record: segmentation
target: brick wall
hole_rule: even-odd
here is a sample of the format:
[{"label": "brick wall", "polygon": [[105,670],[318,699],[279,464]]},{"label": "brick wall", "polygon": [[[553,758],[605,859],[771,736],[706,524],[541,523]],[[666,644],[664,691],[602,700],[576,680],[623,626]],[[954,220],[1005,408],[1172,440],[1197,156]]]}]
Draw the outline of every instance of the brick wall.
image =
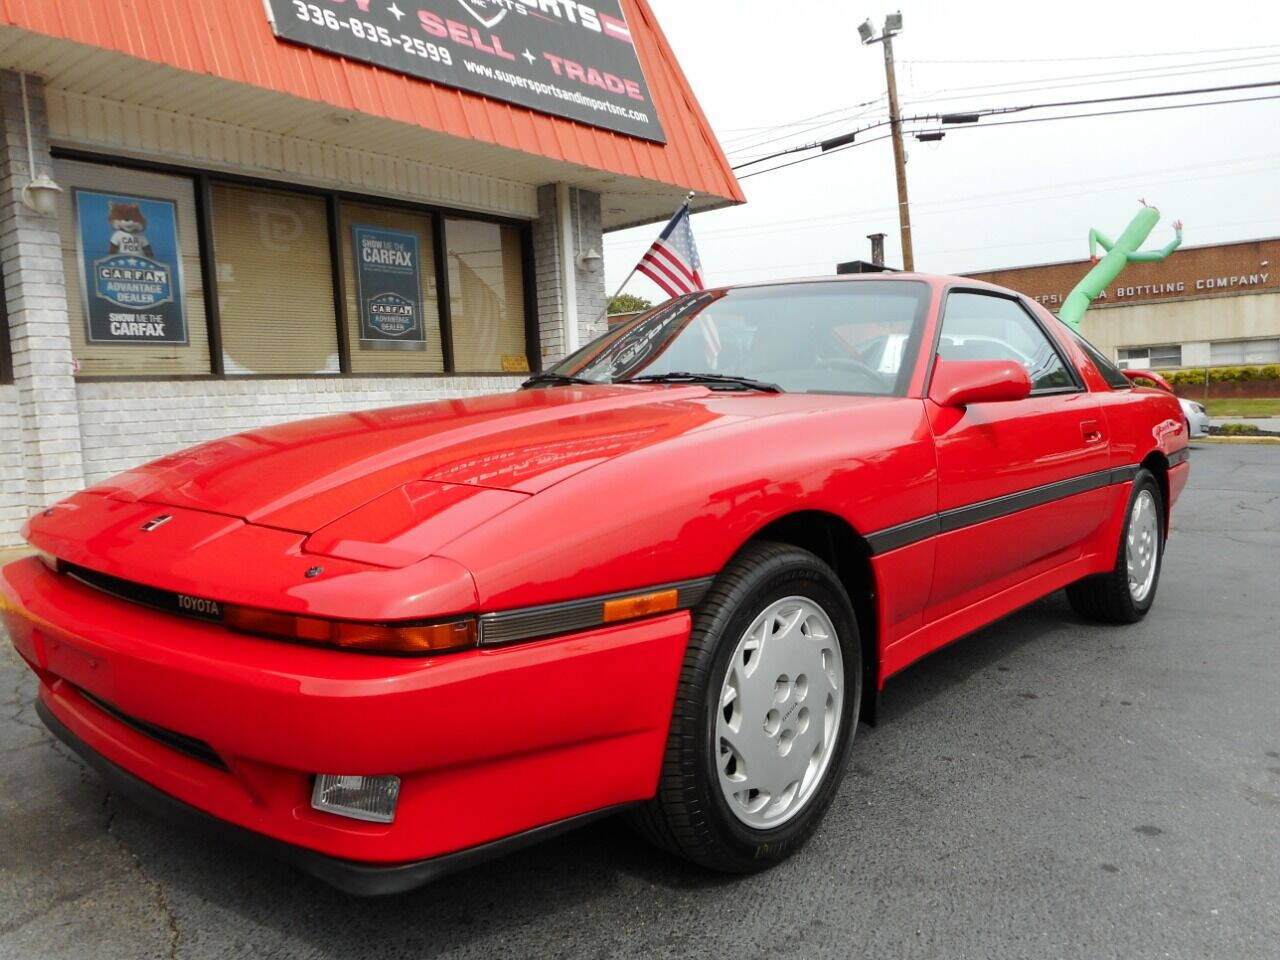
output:
[{"label": "brick wall", "polygon": [[[560,227],[556,184],[547,184],[538,189],[538,218],[533,225],[533,238],[538,316],[541,334],[541,354],[544,370],[562,359],[566,352],[562,320],[561,253]],[[603,254],[601,195],[589,191],[574,189],[570,191],[570,205],[576,222],[570,225],[574,237],[575,269],[578,309],[579,345],[587,343],[605,329],[605,323],[595,323],[604,316],[607,298],[603,268],[594,273],[576,265],[576,255],[592,250]]]},{"label": "brick wall", "polygon": [[560,280],[560,267],[561,251],[559,237],[556,184],[545,184],[538,189],[538,218],[534,221],[532,230],[533,252],[535,266],[536,300],[540,335],[542,366],[546,370],[564,356],[562,317],[562,292]]},{"label": "brick wall", "polygon": [[37,170],[30,170],[20,77],[12,71],[0,71],[0,257],[10,330],[15,384],[13,396],[18,415],[18,434],[5,436],[4,457],[11,458],[18,449],[25,483],[22,505],[24,512],[68,494],[81,486],[83,472],[63,269],[56,219],[38,216],[21,202],[22,189],[35,174],[51,172],[42,82],[30,76],[26,82],[32,144]]},{"label": "brick wall", "polygon": [[[602,260],[599,267],[594,273],[582,267],[577,267],[576,277],[580,334],[579,340],[583,345],[607,330],[606,306],[608,302]],[[584,253],[593,250],[603,256],[602,206],[600,194],[576,189],[573,193],[573,205],[578,221],[577,229],[578,253]]]},{"label": "brick wall", "polygon": [[95,483],[136,465],[184,447],[248,429],[328,414],[422,402],[454,397],[505,392],[518,387],[524,376],[504,377],[373,378],[126,382],[81,383],[77,388],[83,437],[85,483]]},{"label": "brick wall", "polygon": [[0,549],[19,544],[18,530],[28,513],[22,451],[22,433],[19,419],[16,387],[9,385],[0,385]]}]

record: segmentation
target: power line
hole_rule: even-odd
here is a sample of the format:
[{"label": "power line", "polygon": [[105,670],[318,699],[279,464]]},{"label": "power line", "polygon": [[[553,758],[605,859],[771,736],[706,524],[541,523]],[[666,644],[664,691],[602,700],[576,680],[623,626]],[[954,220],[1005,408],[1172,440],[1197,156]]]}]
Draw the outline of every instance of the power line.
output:
[{"label": "power line", "polygon": [[855,147],[864,146],[890,138],[893,134],[884,134],[868,140],[853,142],[840,147],[834,148],[828,152],[806,157],[759,171],[737,177],[739,181],[780,170],[821,157],[840,153]]},{"label": "power line", "polygon": [[982,115],[993,115],[1032,110],[1092,105],[1124,101],[1152,99],[1179,96],[1191,96],[1280,86],[1280,80],[1276,80],[1212,87],[1206,87],[1175,91],[1166,91],[1072,100],[1008,107],[991,108],[967,112]]},{"label": "power line", "polygon": [[[968,99],[981,93],[1028,93],[1116,83],[1128,83],[1152,79],[1163,79],[1274,66],[1280,57],[1280,45],[1274,53],[1251,57],[1169,64],[1131,70],[1024,79],[1016,81],[947,88],[915,96],[903,102],[915,105],[931,102],[948,102]],[[858,108],[877,105],[886,98],[882,95],[874,100],[831,110],[784,124],[753,128],[754,132],[722,141],[722,145],[731,157],[797,135],[855,119],[871,111],[845,116],[834,116]],[[792,132],[767,139],[757,139],[761,134],[792,128]],[[1152,71],[1174,71],[1156,74]]]},{"label": "power line", "polygon": [[[907,102],[914,104],[929,102],[951,102],[961,100],[968,100],[978,96],[1041,92],[1118,83],[1134,83],[1147,80],[1176,78],[1196,75],[1273,67],[1280,62],[1278,58],[1270,58],[1263,62],[1224,67],[1214,67],[1202,70],[1183,70],[1167,73],[1104,79],[1072,83],[1019,87],[1015,89],[989,89],[984,92],[946,94],[941,96],[934,95],[945,91],[935,91],[929,94],[924,94]],[[975,87],[975,91],[983,89]]]},{"label": "power line", "polygon": [[721,143],[735,143],[739,141],[752,139],[763,134],[786,128],[802,126],[811,121],[816,121],[840,113],[875,105],[885,100],[886,95],[880,95],[872,100],[832,109],[813,115],[783,123],[747,128],[736,128],[751,131],[740,136],[728,138]]},{"label": "power line", "polygon": [[[1280,57],[1280,44],[1264,47],[1239,47],[1244,50],[1276,49],[1269,54],[1222,60],[1198,60],[1180,64],[1162,64],[1150,67],[1099,73],[1071,74],[1067,76],[1027,78],[1006,82],[976,84],[966,87],[948,87],[913,96],[903,102],[915,105],[971,99],[981,93],[1028,93],[1136,82],[1146,79],[1164,79],[1274,67]],[[749,128],[751,132],[722,140],[721,145],[731,159],[751,150],[855,119],[873,112],[867,109],[850,115],[849,111],[876,106],[885,99],[883,94],[875,99],[809,116],[785,123]],[[764,133],[787,131],[775,137],[762,138]],[[931,61],[904,61],[904,63],[931,63]]]},{"label": "power line", "polygon": [[1150,58],[1234,52],[1280,48],[1280,44],[1265,44],[1260,45],[1199,50],[1193,50],[1066,57],[1047,57],[1003,59],[997,58],[967,59],[916,59],[899,61],[903,63],[920,64],[965,64],[982,65],[994,63],[1022,63],[1071,62]]},{"label": "power line", "polygon": [[726,150],[730,155],[743,153],[750,151],[803,134],[811,134],[815,131],[824,128],[846,123],[879,111],[884,111],[886,108],[877,104],[868,109],[852,113],[842,113],[842,115],[808,124],[791,132],[766,139],[736,144]]},{"label": "power line", "polygon": [[[1230,65],[1238,65],[1242,67],[1267,66],[1280,55],[1280,48],[1272,53],[1244,58],[1234,58],[1161,65],[1127,70],[1116,70],[1093,73],[1027,78],[1014,81],[1005,81],[957,87],[949,86],[945,88],[946,92],[953,93],[1025,86],[1037,84],[1101,78],[1104,82],[1119,81],[1131,74],[1144,75],[1158,72]],[[1064,83],[1064,86],[1085,85]]]},{"label": "power line", "polygon": [[[1058,188],[1088,187],[1092,185],[1105,184],[1116,190],[1145,185],[1161,185],[1212,180],[1267,172],[1274,169],[1273,161],[1280,155],[1272,153],[1239,158],[1132,172],[1127,174],[1060,182]],[[1063,193],[1056,189],[1046,190],[1034,187],[969,195],[949,200],[925,201],[915,206],[934,214],[950,215],[972,209],[987,209],[1044,200],[1057,200],[1097,195],[1097,188]],[[861,219],[894,212],[894,205],[847,211],[833,216],[798,218],[756,225],[705,230],[699,230],[698,237],[737,237],[812,229],[816,226],[833,227],[856,222]],[[1260,163],[1267,164],[1262,167],[1208,174],[1190,177],[1157,178],[1166,174]],[[618,244],[622,249],[647,247],[650,241],[646,238]]]},{"label": "power line", "polygon": [[[980,117],[1026,111],[1160,98],[1201,95],[1280,86],[1280,80],[1171,91],[1164,91],[1052,102],[1014,106],[985,108],[966,112]],[[821,148],[822,141],[792,147],[746,161],[733,167],[735,171],[786,155]],[[941,114],[927,114],[901,118],[903,123],[945,119]],[[1177,105],[1181,107],[1207,106],[1250,101],[1246,99]],[[873,123],[849,132],[849,136],[887,125],[887,120]],[[1135,109],[1076,115],[1082,117],[1145,111]],[[739,177],[740,181],[775,169],[783,169],[794,164],[785,164]],[[826,151],[822,155],[839,152],[856,143],[849,144]],[[1072,119],[1073,115],[1039,119]],[[1270,96],[1250,99],[1275,99]],[[987,127],[1004,124],[986,124]]]},{"label": "power line", "polygon": [[884,117],[887,123],[887,111],[883,108],[877,111],[867,111],[851,115],[838,117],[788,134],[734,148],[727,152],[730,160],[738,160],[772,144],[790,140],[802,135],[810,137],[822,136],[825,129],[846,126],[851,122],[860,120],[874,113]]},{"label": "power line", "polygon": [[[1211,106],[1215,106],[1280,99],[1280,94],[1257,97],[1229,99],[1225,100],[1183,104],[1173,104],[1150,107],[1095,112],[1013,120],[997,121],[987,124],[979,125],[983,130],[1001,126],[1085,118],[1112,116],[1126,114],[1153,112]],[[957,127],[949,127],[947,132],[965,128]]]},{"label": "power line", "polygon": [[[1228,100],[1127,109],[1005,121],[966,127],[949,127],[947,132],[959,129],[989,129],[999,126],[1129,114],[1224,105],[1280,99],[1280,94],[1260,97],[1230,99]],[[842,152],[853,147],[870,144],[888,138],[888,134],[864,141],[854,142],[827,152],[805,157],[759,171],[739,176],[740,181],[793,166],[826,156]]]}]

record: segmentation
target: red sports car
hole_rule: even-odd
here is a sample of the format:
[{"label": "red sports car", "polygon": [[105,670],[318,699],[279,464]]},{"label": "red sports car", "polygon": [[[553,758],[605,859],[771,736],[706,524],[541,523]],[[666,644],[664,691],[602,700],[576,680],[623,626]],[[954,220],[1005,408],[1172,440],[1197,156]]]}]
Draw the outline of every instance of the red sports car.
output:
[{"label": "red sports car", "polygon": [[356,893],[394,891],[620,808],[656,843],[712,869],[749,872],[788,856],[815,828],[841,780],[859,719],[871,719],[886,678],[938,647],[1064,586],[1079,613],[1101,621],[1134,622],[1153,604],[1171,508],[1188,478],[1187,436],[1176,397],[1137,386],[1042,307],[1010,291],[958,278],[884,275],[717,289],[677,299],[610,332],[513,394],[338,416],[244,433],[163,458],[55,504],[29,521],[28,538],[41,555],[9,565],[0,576],[0,601],[13,643],[38,676],[42,719],[120,789],[167,810],[219,824]]}]

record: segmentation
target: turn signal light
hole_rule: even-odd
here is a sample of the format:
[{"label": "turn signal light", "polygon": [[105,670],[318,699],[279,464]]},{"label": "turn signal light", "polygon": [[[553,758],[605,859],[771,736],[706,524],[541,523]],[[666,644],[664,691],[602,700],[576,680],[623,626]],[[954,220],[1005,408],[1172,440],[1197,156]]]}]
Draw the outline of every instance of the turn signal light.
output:
[{"label": "turn signal light", "polygon": [[401,782],[397,776],[363,776],[320,774],[315,777],[311,803],[314,809],[354,819],[378,823],[390,823],[394,822]]},{"label": "turn signal light", "polygon": [[421,655],[456,651],[476,647],[477,629],[474,617],[440,623],[424,624],[383,624],[328,620],[253,608],[226,605],[222,622],[227,626],[238,631],[357,651]]},{"label": "turn signal light", "polygon": [[606,601],[603,605],[602,619],[605,623],[609,623],[638,618],[677,609],[679,602],[679,591],[675,588],[656,592]]}]

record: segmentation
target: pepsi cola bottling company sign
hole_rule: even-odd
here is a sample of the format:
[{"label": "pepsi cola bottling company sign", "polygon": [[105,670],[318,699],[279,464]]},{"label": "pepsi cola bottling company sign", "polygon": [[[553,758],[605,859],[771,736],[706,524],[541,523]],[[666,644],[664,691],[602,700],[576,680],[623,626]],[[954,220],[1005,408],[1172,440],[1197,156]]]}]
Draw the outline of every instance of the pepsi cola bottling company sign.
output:
[{"label": "pepsi cola bottling company sign", "polygon": [[280,38],[463,90],[655,142],[666,141],[620,0],[593,0],[592,5],[566,0],[264,0],[274,31]]}]

